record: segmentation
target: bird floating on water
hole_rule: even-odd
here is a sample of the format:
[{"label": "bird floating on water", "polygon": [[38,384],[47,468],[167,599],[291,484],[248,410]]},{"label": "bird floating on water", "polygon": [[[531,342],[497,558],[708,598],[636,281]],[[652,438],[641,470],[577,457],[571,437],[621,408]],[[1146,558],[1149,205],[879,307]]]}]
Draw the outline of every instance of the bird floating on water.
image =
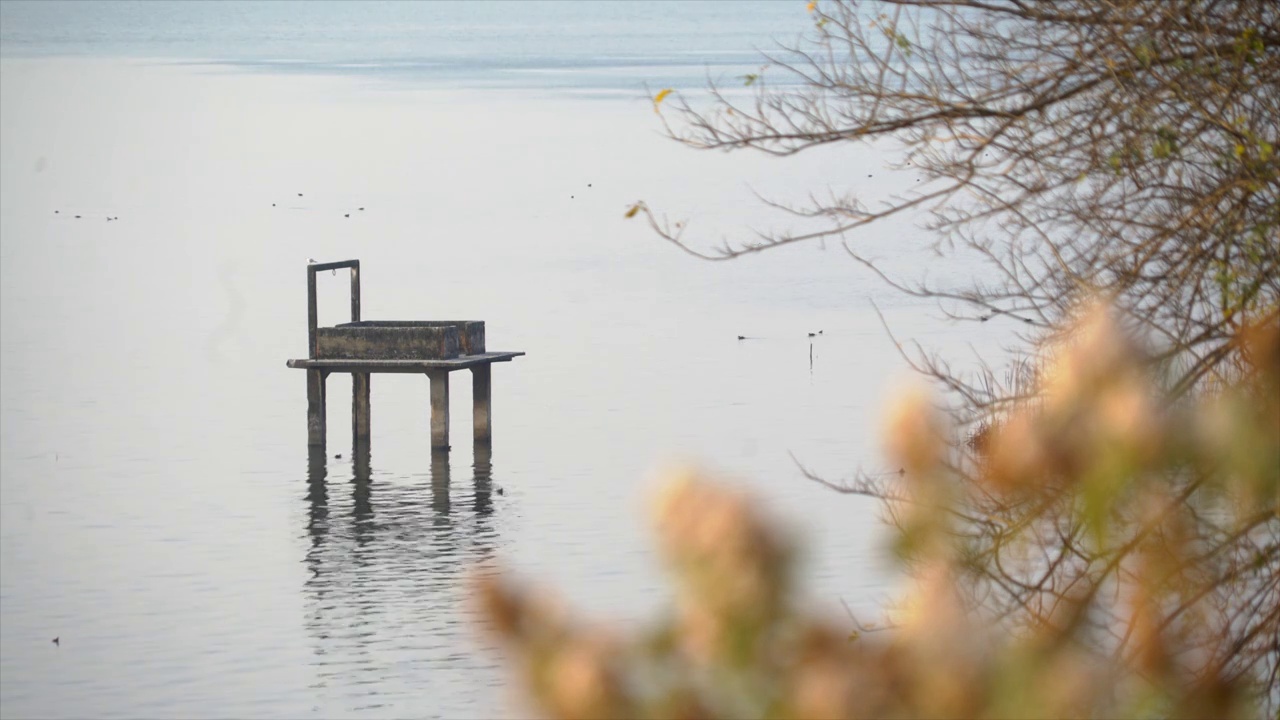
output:
[{"label": "bird floating on water", "polygon": [[51,643],[57,646],[60,646],[60,636],[52,639]]}]

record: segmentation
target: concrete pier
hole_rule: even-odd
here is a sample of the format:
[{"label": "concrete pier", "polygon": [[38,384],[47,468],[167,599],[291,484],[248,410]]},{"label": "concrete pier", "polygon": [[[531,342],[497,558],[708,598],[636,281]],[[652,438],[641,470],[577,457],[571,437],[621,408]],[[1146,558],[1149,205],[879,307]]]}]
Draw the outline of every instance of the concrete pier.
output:
[{"label": "concrete pier", "polygon": [[[430,387],[431,424],[430,441],[433,451],[449,450],[449,372],[466,369],[472,372],[473,442],[478,446],[488,446],[492,440],[491,366],[526,354],[521,351],[486,352],[483,321],[361,321],[359,260],[326,263],[312,263],[307,266],[308,309],[308,358],[287,360],[287,367],[307,370],[307,443],[314,448],[326,445],[326,378],[334,371],[352,374],[352,433],[355,446],[367,448],[371,438],[370,376],[375,373],[419,373],[427,375]],[[351,322],[331,327],[319,328],[316,294],[317,274],[323,271],[350,268]]]}]

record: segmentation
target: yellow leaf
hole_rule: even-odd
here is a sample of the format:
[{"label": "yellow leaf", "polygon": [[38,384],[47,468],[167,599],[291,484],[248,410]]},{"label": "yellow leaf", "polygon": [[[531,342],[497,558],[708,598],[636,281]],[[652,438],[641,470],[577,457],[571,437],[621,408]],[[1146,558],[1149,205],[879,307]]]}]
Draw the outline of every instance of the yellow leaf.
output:
[{"label": "yellow leaf", "polygon": [[817,0],[810,0],[806,6],[806,10],[811,13],[815,11],[817,2]]},{"label": "yellow leaf", "polygon": [[625,215],[626,218],[632,218],[637,214],[640,209],[640,205],[641,204],[637,203],[628,210]]},{"label": "yellow leaf", "polygon": [[654,105],[655,111],[657,113],[658,107],[667,96],[674,91],[670,88],[659,91],[654,97]]}]

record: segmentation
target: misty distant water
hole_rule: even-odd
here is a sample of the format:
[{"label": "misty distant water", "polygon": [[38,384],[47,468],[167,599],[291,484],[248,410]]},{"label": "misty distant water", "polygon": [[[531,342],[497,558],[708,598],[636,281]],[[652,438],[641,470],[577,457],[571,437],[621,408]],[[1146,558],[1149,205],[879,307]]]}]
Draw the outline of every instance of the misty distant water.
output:
[{"label": "misty distant water", "polygon": [[[622,216],[638,198],[687,221],[697,243],[785,221],[762,210],[752,192],[793,200],[832,184],[876,198],[909,188],[916,178],[884,171],[884,158],[867,151],[827,150],[786,160],[691,151],[664,139],[642,85],[696,87],[708,73],[752,65],[754,48],[799,34],[809,22],[802,3],[17,3],[0,1],[0,713],[7,717],[489,717],[508,711],[509,689],[497,657],[477,643],[463,584],[475,563],[493,559],[563,591],[585,613],[633,622],[652,615],[668,599],[647,532],[647,499],[663,467],[687,460],[751,489],[808,544],[803,584],[817,607],[871,613],[894,587],[875,506],[804,481],[794,459],[834,479],[880,466],[878,419],[906,369],[875,308],[898,337],[965,358],[998,346],[1008,329],[947,325],[928,304],[892,293],[833,244],[795,247],[727,263],[698,262]],[[330,376],[327,452],[307,450],[304,375],[284,363],[306,353],[305,262],[360,258],[365,319],[485,319],[489,347],[529,353],[493,370],[494,443],[490,452],[471,448],[469,378],[453,377],[453,452],[432,457],[426,377],[374,375],[372,452],[352,455],[347,376]],[[973,269],[936,262],[907,218],[849,241],[898,268],[953,282]],[[322,325],[345,321],[346,279],[320,275]]]},{"label": "misty distant water", "polygon": [[127,2],[6,0],[0,4],[0,35],[6,55],[39,56],[55,55],[164,58],[187,61],[215,61],[279,73],[318,72],[423,81],[458,87],[509,87],[634,91],[646,82],[659,86],[700,86],[708,76],[730,82],[761,65],[760,52],[776,50],[780,42],[793,42],[806,27],[804,3],[747,1],[731,3],[666,0],[651,2],[578,2],[562,0],[511,0],[503,2],[415,2],[375,0],[338,2],[141,0]]}]

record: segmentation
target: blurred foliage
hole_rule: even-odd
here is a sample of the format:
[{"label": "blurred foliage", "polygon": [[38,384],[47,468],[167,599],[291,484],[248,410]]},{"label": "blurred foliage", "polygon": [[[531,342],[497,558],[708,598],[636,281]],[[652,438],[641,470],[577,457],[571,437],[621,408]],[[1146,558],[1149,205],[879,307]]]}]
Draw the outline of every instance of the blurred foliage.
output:
[{"label": "blurred foliage", "polygon": [[[936,419],[922,413],[926,401],[904,402],[893,418],[894,458],[905,474],[860,474],[846,484],[804,474],[837,490],[879,499],[900,534],[894,548],[905,566],[926,576],[945,557],[949,587],[966,613],[1007,638],[1026,638],[1069,617],[1068,644],[1116,683],[1110,700],[1081,699],[1084,714],[1166,715],[1197,711],[1183,702],[1190,688],[1223,687],[1254,700],[1265,716],[1280,718],[1280,525],[1276,518],[1275,352],[1267,349],[1280,301],[1280,2],[1274,0],[828,0],[810,5],[811,30],[769,55],[748,90],[709,83],[705,93],[668,96],[659,115],[670,137],[691,148],[787,156],[834,147],[860,147],[912,185],[893,195],[838,168],[826,189],[762,199],[787,221],[715,243],[641,201],[630,208],[659,235],[694,256],[721,260],[797,243],[836,242],[894,290],[933,301],[952,319],[1012,324],[1021,356],[1006,368],[986,366],[969,373],[917,343],[895,341],[909,365],[944,391]],[[871,227],[914,220],[948,269],[947,280],[911,279],[861,246]],[[1021,710],[983,701],[976,714],[1014,714]],[[1105,296],[1112,318],[1081,309]],[[933,712],[892,705],[884,713]],[[1067,712],[1045,700],[1044,713]]]},{"label": "blurred foliage", "polygon": [[[538,712],[554,718],[1143,717],[1253,717],[1275,697],[1275,654],[1280,652],[1280,315],[1274,312],[1234,336],[1241,364],[1232,382],[1192,397],[1173,397],[1150,375],[1141,348],[1122,332],[1103,305],[1082,309],[1046,363],[1037,403],[1025,403],[989,432],[978,455],[964,453],[946,419],[923,392],[897,402],[886,424],[888,459],[904,469],[892,502],[896,556],[913,581],[882,631],[860,633],[853,623],[819,617],[800,607],[793,575],[796,548],[742,491],[690,471],[671,479],[655,505],[654,529],[676,593],[673,611],[637,634],[584,621],[553,596],[493,571],[476,577],[475,595],[484,626],[504,647]],[[982,593],[993,577],[1026,584],[1022,613],[1000,612]],[[1252,642],[1263,648],[1261,662],[1240,664]],[[993,499],[1010,512],[1005,518],[985,515]],[[1233,602],[1218,602],[1222,587],[1232,588]],[[996,562],[1021,562],[1020,568],[991,568]],[[1009,554],[989,552],[993,537]]]}]

